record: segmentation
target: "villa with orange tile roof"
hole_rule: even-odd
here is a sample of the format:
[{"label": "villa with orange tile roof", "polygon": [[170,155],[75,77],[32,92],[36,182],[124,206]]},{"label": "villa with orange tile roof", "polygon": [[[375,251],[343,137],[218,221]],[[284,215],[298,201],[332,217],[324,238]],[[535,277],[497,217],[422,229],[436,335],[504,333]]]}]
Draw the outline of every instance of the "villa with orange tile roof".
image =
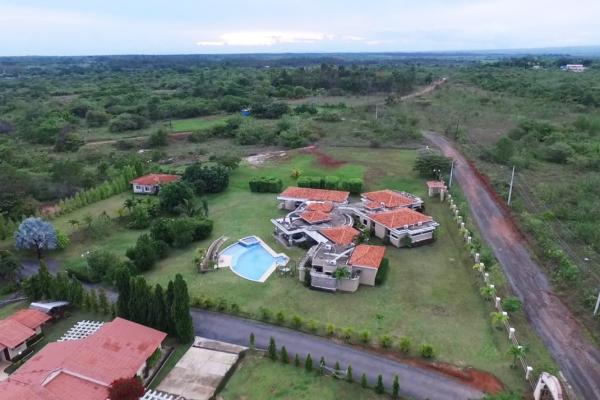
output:
[{"label": "villa with orange tile roof", "polygon": [[157,194],[159,190],[161,185],[179,181],[182,178],[178,175],[164,174],[154,174],[154,173],[139,177],[130,181],[130,185],[131,183],[133,188],[133,193],[142,194]]},{"label": "villa with orange tile roof", "polygon": [[[438,225],[431,217],[419,212],[424,209],[424,202],[420,198],[409,193],[387,189],[363,193],[359,202],[348,203],[348,192],[290,187],[277,197],[282,202],[279,208],[292,210],[286,216],[271,220],[275,228],[274,234],[281,243],[287,246],[299,245],[310,249],[300,265],[300,279],[304,280],[305,274],[310,274],[311,286],[329,290],[356,291],[359,284],[374,285],[376,273],[385,252],[385,246],[371,246],[355,243],[361,232],[354,226],[397,247],[425,244],[434,240],[434,232]],[[349,275],[342,278],[333,276],[339,268],[348,268]],[[312,266],[307,270],[304,269],[304,265],[310,261]]]},{"label": "villa with orange tile roof", "polygon": [[51,319],[51,317],[39,311],[31,309],[26,309],[18,311],[12,315],[0,321],[0,360],[12,361],[19,358],[27,349],[28,345],[42,333],[42,326]]},{"label": "villa with orange tile roof", "polygon": [[147,361],[161,345],[167,335],[160,331],[117,317],[113,322],[106,323],[94,334],[84,339],[50,343],[26,362],[6,380],[0,383],[0,400],[28,399],[35,400],[71,400],[75,399],[98,400],[107,400],[109,385],[116,379],[138,376],[144,378],[147,373]]}]

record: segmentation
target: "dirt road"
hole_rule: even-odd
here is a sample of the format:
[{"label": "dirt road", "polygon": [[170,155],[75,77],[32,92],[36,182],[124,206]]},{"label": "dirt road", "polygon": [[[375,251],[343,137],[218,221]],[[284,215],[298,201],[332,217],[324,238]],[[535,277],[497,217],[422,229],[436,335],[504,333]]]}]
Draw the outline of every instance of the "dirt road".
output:
[{"label": "dirt road", "polygon": [[461,187],[469,203],[473,217],[485,239],[492,248],[496,257],[501,264],[511,288],[523,301],[526,315],[560,366],[562,371],[579,396],[584,399],[600,399],[600,352],[585,336],[582,328],[570,311],[553,292],[547,277],[531,256],[525,244],[525,240],[505,209],[488,189],[481,178],[453,144],[440,135],[432,132],[426,132],[425,136],[431,143],[440,148],[445,155],[454,159],[454,177]]}]

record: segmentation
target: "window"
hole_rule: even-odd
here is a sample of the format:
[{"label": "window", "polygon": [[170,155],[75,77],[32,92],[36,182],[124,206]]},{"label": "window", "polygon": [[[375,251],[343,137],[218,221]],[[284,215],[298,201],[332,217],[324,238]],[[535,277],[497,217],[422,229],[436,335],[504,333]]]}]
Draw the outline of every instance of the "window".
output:
[{"label": "window", "polygon": [[141,190],[141,186],[139,185],[135,185],[135,190]]}]

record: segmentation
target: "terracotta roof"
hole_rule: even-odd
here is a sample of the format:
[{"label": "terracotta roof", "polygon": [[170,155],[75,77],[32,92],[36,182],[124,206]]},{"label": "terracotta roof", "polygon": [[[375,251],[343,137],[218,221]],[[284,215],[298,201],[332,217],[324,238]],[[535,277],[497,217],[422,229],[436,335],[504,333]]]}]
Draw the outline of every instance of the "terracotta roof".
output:
[{"label": "terracotta roof", "polygon": [[[24,364],[11,376],[7,385],[0,384],[0,400],[21,398],[22,384],[28,385],[30,393],[38,392],[51,393],[54,397],[38,397],[45,400],[106,399],[106,392],[102,392],[102,387],[107,387],[116,379],[133,376],[165,339],[167,334],[121,318],[117,318],[111,322],[104,324],[97,332],[85,339],[51,343],[47,345]],[[35,397],[22,397],[26,399],[39,400]]]},{"label": "terracotta roof", "polygon": [[0,320],[0,344],[1,344],[8,348],[14,348],[16,347],[30,338],[36,335],[35,331],[20,323],[14,320],[10,319]]},{"label": "terracotta roof", "polygon": [[310,224],[318,223],[328,221],[332,220],[331,219],[330,213],[326,213],[321,211],[304,211],[300,216],[301,218]]},{"label": "terracotta roof", "polygon": [[327,213],[331,212],[333,210],[334,206],[332,202],[324,202],[320,203],[310,203],[306,208],[307,211],[321,211]]},{"label": "terracotta roof", "polygon": [[382,204],[388,208],[404,207],[409,206],[416,203],[415,199],[401,194],[397,192],[387,189],[383,190],[364,193],[361,195],[370,201],[378,204]]},{"label": "terracotta roof", "polygon": [[378,269],[380,264],[384,257],[385,251],[385,246],[378,246],[359,244],[354,250],[350,258],[349,263],[350,265],[355,266],[366,267]]},{"label": "terracotta roof", "polygon": [[146,185],[157,185],[179,181],[182,178],[178,175],[162,174],[149,174],[137,178],[131,181],[130,180],[130,184]]},{"label": "terracotta roof", "polygon": [[342,203],[346,202],[350,192],[344,191],[318,189],[294,187],[288,187],[285,191],[280,194],[279,197],[291,198],[306,201],[328,201],[338,203]]},{"label": "terracotta roof", "polygon": [[433,221],[432,217],[426,215],[413,210],[409,208],[399,208],[401,209],[380,213],[370,214],[371,219],[385,226],[390,229],[394,229],[401,228],[407,225],[412,226],[422,223]]},{"label": "terracotta roof", "polygon": [[46,322],[52,318],[50,316],[40,311],[33,309],[24,309],[18,311],[12,315],[7,318],[16,321],[25,326],[31,329],[35,330]]},{"label": "terracotta roof", "polygon": [[62,372],[45,384],[44,388],[56,395],[61,399],[75,400],[79,399],[92,400],[106,400],[108,396],[108,392],[107,387],[63,372]]},{"label": "terracotta roof", "polygon": [[334,243],[338,245],[347,245],[351,243],[358,236],[360,232],[354,228],[349,226],[342,226],[340,227],[335,227],[327,228],[319,230],[319,232]]},{"label": "terracotta roof", "polygon": [[16,400],[14,399],[23,400],[63,400],[52,393],[43,387],[39,386],[33,386],[21,383],[10,378],[0,383],[0,400]]},{"label": "terracotta roof", "polygon": [[442,181],[427,181],[427,183],[426,183],[429,188],[443,188],[446,186],[444,182]]}]

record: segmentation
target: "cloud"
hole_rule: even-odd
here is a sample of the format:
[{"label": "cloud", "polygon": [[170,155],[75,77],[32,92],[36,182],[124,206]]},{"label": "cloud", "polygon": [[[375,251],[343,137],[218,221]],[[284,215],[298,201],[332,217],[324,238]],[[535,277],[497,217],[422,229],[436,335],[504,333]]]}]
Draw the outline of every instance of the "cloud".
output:
[{"label": "cloud", "polygon": [[322,41],[329,38],[330,36],[317,32],[272,31],[234,31],[221,34],[217,40],[200,41],[196,43],[201,46],[271,46],[279,44],[310,43],[314,43]]}]

